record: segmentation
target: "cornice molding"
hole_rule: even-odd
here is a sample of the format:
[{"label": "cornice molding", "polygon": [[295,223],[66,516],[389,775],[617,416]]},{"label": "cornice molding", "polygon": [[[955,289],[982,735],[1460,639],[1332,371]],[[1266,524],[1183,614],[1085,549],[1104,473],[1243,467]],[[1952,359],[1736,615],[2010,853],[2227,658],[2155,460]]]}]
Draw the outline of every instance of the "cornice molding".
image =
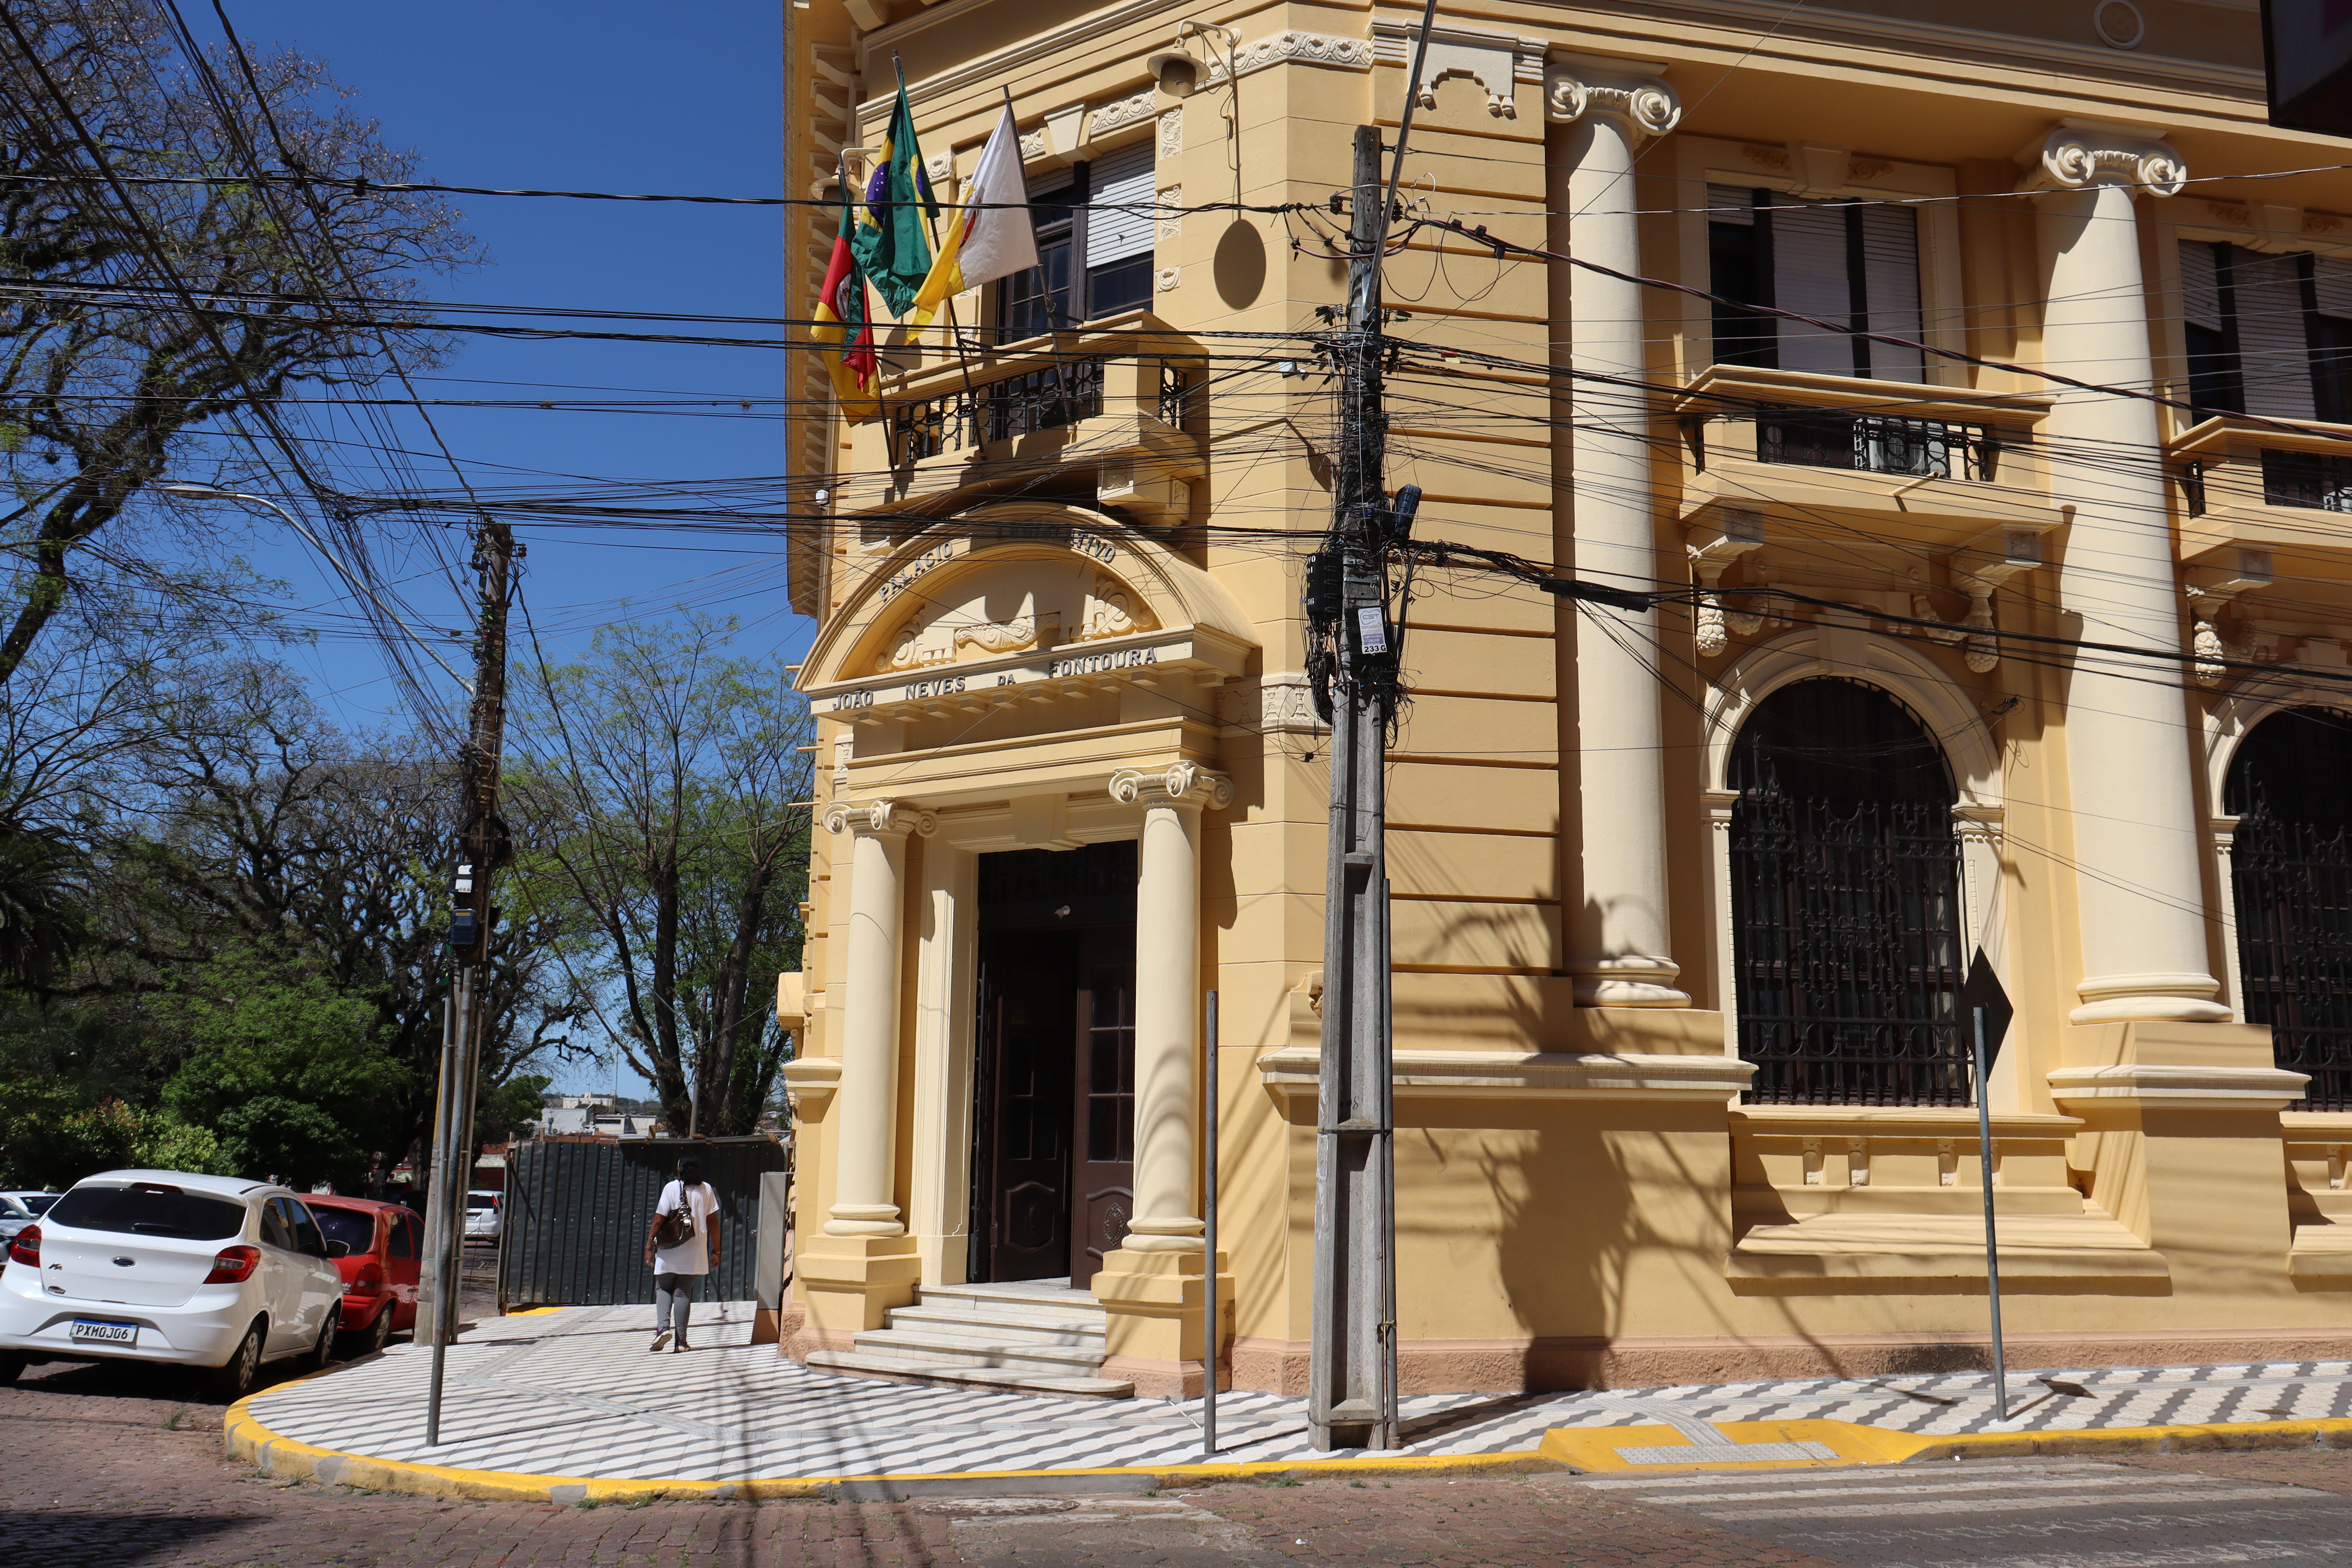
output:
[{"label": "cornice molding", "polygon": [[1232,802],[1235,792],[1230,778],[1189,762],[1178,762],[1158,771],[1122,769],[1113,773],[1108,785],[1111,799],[1127,805],[1173,805],[1221,809]]},{"label": "cornice molding", "polygon": [[[1756,1066],[1731,1057],[1399,1048],[1394,1052],[1392,1087],[1399,1095],[1477,1099],[1579,1099],[1618,1098],[1696,1100],[1720,1104],[1747,1088]],[[1316,1045],[1286,1045],[1260,1057],[1255,1064],[1264,1083],[1288,1099],[1313,1099],[1319,1089],[1320,1052]]]},{"label": "cornice molding", "polygon": [[939,822],[933,812],[887,799],[863,803],[836,803],[826,807],[823,822],[827,831],[837,835],[847,831],[859,836],[902,836],[909,833],[925,837],[935,832]]},{"label": "cornice molding", "polygon": [[2177,195],[2188,178],[2187,167],[2177,149],[2148,129],[2069,119],[2052,130],[2037,146],[2028,146],[2017,159],[2030,170],[2023,188],[2042,192],[2075,192],[2101,185],[2129,186],[2164,196]]},{"label": "cornice molding", "polygon": [[1213,61],[1208,85],[1218,85],[1236,75],[1246,75],[1279,64],[1294,61],[1334,66],[1352,69],[1370,69],[1374,60],[1374,45],[1368,39],[1294,30],[1288,30],[1239,47],[1233,54],[1231,73],[1223,58]]}]

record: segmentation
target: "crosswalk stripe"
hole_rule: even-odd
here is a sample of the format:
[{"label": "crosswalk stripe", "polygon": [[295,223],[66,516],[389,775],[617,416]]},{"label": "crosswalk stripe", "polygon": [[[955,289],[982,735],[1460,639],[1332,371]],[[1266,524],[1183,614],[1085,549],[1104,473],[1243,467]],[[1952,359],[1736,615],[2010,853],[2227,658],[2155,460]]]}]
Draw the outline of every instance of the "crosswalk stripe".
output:
[{"label": "crosswalk stripe", "polygon": [[1902,1502],[1843,1505],[1696,1510],[1705,1518],[1725,1521],[1854,1518],[1965,1512],[1984,1513],[2042,1510],[2064,1508],[2114,1508],[2119,1505],[2263,1499],[2272,1501],[2329,1500],[2321,1494],[2297,1494],[2299,1489],[2275,1486],[2226,1487],[2184,1488],[2135,1492],[2124,1497],[2050,1495],[2004,1498],[1954,1498],[1945,1501],[1927,1495]]}]

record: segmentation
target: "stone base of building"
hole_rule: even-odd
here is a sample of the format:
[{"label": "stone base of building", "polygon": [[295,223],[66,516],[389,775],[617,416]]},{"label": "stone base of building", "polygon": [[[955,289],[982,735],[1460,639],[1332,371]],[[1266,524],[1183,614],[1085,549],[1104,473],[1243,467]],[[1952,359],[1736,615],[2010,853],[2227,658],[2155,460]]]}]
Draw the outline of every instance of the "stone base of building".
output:
[{"label": "stone base of building", "polygon": [[[1202,1397],[1203,1387],[1202,1367],[1199,1360],[1181,1362],[1134,1356],[1107,1356],[1095,1375],[1132,1383],[1138,1397],[1194,1399]],[[1217,1387],[1223,1392],[1237,1386],[1229,1369],[1220,1366]]]},{"label": "stone base of building", "polygon": [[[1400,1346],[1399,1374],[1404,1394],[1533,1392],[1810,1378],[1908,1375],[1991,1368],[1990,1337],[1958,1332],[1771,1337],[1756,1339],[1590,1338],[1406,1341]],[[2273,1331],[2234,1330],[2168,1330],[2143,1336],[2037,1331],[2005,1336],[2006,1361],[2014,1373],[2034,1368],[2204,1364],[2238,1361],[2352,1360],[2352,1330],[2289,1329]],[[1232,1347],[1230,1386],[1303,1397],[1307,1394],[1309,1347],[1304,1342],[1238,1337]]]}]

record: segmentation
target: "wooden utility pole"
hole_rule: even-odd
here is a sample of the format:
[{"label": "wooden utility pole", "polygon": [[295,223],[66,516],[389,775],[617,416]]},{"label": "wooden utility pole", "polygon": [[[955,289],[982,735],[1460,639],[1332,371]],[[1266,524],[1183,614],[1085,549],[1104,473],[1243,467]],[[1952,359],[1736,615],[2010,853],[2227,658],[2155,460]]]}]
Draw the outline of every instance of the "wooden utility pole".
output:
[{"label": "wooden utility pole", "polygon": [[485,519],[477,531],[474,566],[479,576],[475,680],[467,736],[459,750],[461,843],[452,878],[451,976],[444,1014],[445,1034],[438,1087],[415,1340],[432,1347],[425,1441],[438,1444],[446,1352],[457,1324],[467,1196],[473,1164],[475,1110],[480,1068],[488,947],[496,912],[489,900],[490,875],[512,858],[509,836],[498,808],[503,744],[508,618],[514,561],[520,553],[508,525]]}]

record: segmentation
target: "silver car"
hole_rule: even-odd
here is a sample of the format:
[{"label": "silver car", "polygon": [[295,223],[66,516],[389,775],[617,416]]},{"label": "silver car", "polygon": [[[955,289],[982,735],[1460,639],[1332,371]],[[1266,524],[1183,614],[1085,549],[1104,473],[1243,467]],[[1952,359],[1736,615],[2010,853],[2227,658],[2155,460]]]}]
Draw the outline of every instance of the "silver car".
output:
[{"label": "silver car", "polygon": [[316,1219],[299,1195],[283,1187],[244,1180],[166,1171],[122,1170],[95,1175],[78,1184],[10,1241],[0,1274],[0,1383],[12,1382],[35,1360],[131,1360],[213,1368],[215,1390],[232,1400],[248,1392],[265,1361],[298,1357],[304,1371],[323,1368],[331,1354],[344,1284]]}]

